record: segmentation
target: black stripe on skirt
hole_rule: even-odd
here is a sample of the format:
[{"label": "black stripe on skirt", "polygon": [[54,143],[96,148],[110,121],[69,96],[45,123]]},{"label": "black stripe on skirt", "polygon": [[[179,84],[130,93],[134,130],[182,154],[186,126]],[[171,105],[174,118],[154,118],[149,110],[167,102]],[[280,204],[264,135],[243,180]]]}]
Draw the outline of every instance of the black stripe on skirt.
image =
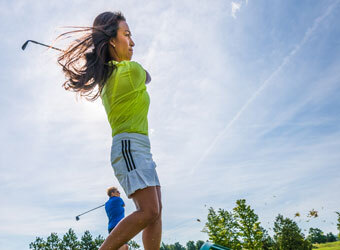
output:
[{"label": "black stripe on skirt", "polygon": [[127,159],[126,151],[125,150],[125,146],[126,140],[122,140],[121,143],[122,141],[122,152],[127,168],[129,173],[131,171],[130,169],[130,165],[128,160]]}]

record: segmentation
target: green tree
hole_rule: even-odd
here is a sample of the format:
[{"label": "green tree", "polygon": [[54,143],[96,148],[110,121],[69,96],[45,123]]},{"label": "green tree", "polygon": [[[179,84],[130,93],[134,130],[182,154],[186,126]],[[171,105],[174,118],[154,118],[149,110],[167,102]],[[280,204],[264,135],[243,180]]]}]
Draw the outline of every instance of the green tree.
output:
[{"label": "green tree", "polygon": [[36,240],[34,242],[30,243],[29,248],[32,249],[37,250],[41,250],[46,249],[47,245],[46,247],[46,243],[43,238],[37,237],[36,236]]},{"label": "green tree", "polygon": [[187,249],[178,242],[177,241],[174,245],[174,246],[173,250],[185,250]]},{"label": "green tree", "polygon": [[128,242],[129,248],[134,249],[140,249],[140,245],[136,242],[132,240],[131,240]]},{"label": "green tree", "polygon": [[338,238],[340,238],[340,212],[334,212],[338,215],[337,222],[337,228],[339,232],[338,233]]},{"label": "green tree", "polygon": [[174,243],[176,244],[170,244],[168,245],[164,243],[161,244],[160,250],[185,250],[187,249],[178,242]]},{"label": "green tree", "polygon": [[199,240],[195,242],[193,241],[189,241],[186,243],[186,247],[182,246],[179,242],[177,242],[174,244],[165,244],[163,241],[160,248],[160,250],[200,250],[201,247],[205,242],[201,240]]},{"label": "green tree", "polygon": [[311,243],[324,243],[328,240],[327,239],[323,232],[318,228],[310,228],[309,230],[309,234],[307,238]]},{"label": "green tree", "polygon": [[103,236],[99,235],[95,238],[94,242],[96,247],[97,246],[98,248],[103,244],[104,240],[105,240]]},{"label": "green tree", "polygon": [[238,224],[233,215],[233,214],[221,208],[216,212],[211,206],[207,217],[207,221],[203,230],[201,231],[208,233],[209,240],[216,244],[222,245],[232,249],[237,250],[242,249],[241,243],[238,236]]},{"label": "green tree", "polygon": [[255,214],[253,209],[251,209],[249,205],[246,205],[246,199],[241,199],[236,201],[237,206],[233,209],[234,213],[234,217],[237,223],[238,233],[242,240],[242,247],[246,249],[251,249],[253,250],[262,249],[262,243],[263,233],[262,229],[258,220],[258,215]]},{"label": "green tree", "polygon": [[57,234],[58,233],[51,233],[51,235],[47,237],[46,245],[47,249],[58,249],[60,245],[61,240],[60,239]]},{"label": "green tree", "polygon": [[56,233],[51,233],[51,235],[47,237],[46,242],[43,238],[37,237],[35,241],[30,243],[29,248],[35,250],[57,250],[55,249],[62,250],[98,250],[101,245],[104,241],[103,237],[99,235],[94,241],[93,238],[89,231],[85,231],[84,235],[81,237],[81,241],[78,241],[77,237],[73,230],[69,229],[67,233],[63,236],[62,241]]},{"label": "green tree", "polygon": [[70,228],[67,233],[63,236],[63,239],[60,244],[60,250],[68,250],[79,249],[79,244],[78,239],[74,231]]},{"label": "green tree", "polygon": [[189,250],[196,250],[195,242],[193,241],[188,241],[186,244],[186,249]]},{"label": "green tree", "polygon": [[308,250],[312,249],[312,244],[308,241],[304,239],[304,235],[301,233],[301,229],[297,226],[296,222],[295,222],[288,218],[283,218],[283,216],[279,214],[276,218],[276,220],[274,224],[274,231],[275,235],[274,236],[275,244],[274,249],[281,250]]},{"label": "green tree", "polygon": [[262,229],[263,233],[262,242],[262,250],[270,250],[274,248],[274,241],[270,236],[267,231],[263,228]]},{"label": "green tree", "polygon": [[209,240],[217,244],[231,248],[235,250],[242,249],[251,249],[253,250],[262,249],[265,239],[268,246],[270,243],[269,238],[264,239],[264,232],[260,224],[258,216],[250,206],[246,204],[246,199],[240,199],[236,201],[236,206],[231,213],[220,208],[217,212],[213,208],[209,208],[208,219],[203,231],[209,234]]},{"label": "green tree", "polygon": [[195,246],[196,244],[196,249],[199,250],[205,242],[201,240],[197,240]]},{"label": "green tree", "polygon": [[85,231],[84,235],[81,237],[81,241],[80,246],[82,250],[94,250],[99,248],[96,246],[94,241],[93,240],[92,236],[89,231]]},{"label": "green tree", "polygon": [[327,234],[326,237],[326,242],[335,242],[337,240],[335,236],[332,232],[331,232]]},{"label": "green tree", "polygon": [[169,250],[169,246],[167,245],[163,242],[162,241],[160,248],[160,250]]}]

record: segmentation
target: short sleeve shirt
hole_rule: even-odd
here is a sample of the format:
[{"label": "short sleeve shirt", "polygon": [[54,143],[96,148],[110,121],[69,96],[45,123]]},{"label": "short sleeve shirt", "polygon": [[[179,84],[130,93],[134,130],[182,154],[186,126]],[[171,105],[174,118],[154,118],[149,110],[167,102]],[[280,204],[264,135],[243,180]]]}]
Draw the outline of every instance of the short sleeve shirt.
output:
[{"label": "short sleeve shirt", "polygon": [[120,220],[124,218],[125,214],[124,202],[123,201],[120,197],[110,197],[110,199],[105,203],[105,207],[106,213],[108,217],[109,221],[108,226],[108,230],[112,229],[113,228],[118,224]]},{"label": "short sleeve shirt", "polygon": [[119,62],[111,61],[108,63],[117,67],[108,79],[103,88],[101,94],[102,102],[105,108],[110,125],[112,129],[112,136],[123,132],[132,133],[138,133],[148,135],[148,124],[147,117],[150,101],[149,96],[147,92],[145,83],[146,79],[146,72],[141,65],[133,61],[123,61]]}]

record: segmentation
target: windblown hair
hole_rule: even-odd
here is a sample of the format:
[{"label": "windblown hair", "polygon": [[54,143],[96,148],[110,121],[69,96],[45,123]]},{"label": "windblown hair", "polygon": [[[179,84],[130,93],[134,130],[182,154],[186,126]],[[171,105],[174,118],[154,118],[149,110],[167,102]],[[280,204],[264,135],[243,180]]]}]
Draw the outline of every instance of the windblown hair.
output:
[{"label": "windblown hair", "polygon": [[120,21],[125,21],[125,18],[121,12],[103,12],[94,19],[93,27],[72,27],[78,29],[61,34],[57,39],[59,38],[77,34],[83,34],[79,39],[75,39],[69,46],[58,58],[58,63],[61,65],[67,80],[64,82],[63,87],[67,90],[77,92],[80,96],[84,97],[88,100],[94,101],[99,97],[106,81],[114,71],[115,67],[114,65],[110,66],[108,63],[111,59],[109,52],[109,40],[116,37]]}]

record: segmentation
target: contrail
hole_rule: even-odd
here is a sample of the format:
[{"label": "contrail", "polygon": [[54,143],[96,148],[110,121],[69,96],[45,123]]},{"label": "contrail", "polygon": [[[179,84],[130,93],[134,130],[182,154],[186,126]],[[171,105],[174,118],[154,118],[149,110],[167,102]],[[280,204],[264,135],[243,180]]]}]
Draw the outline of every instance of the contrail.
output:
[{"label": "contrail", "polygon": [[217,143],[218,141],[230,128],[239,118],[242,114],[247,108],[258,96],[268,85],[273,78],[289,63],[291,59],[309,39],[314,32],[318,27],[321,22],[329,15],[337,4],[338,4],[339,0],[337,0],[332,4],[328,7],[324,14],[323,14],[314,20],[312,27],[308,28],[301,42],[295,46],[295,48],[286,56],[284,58],[282,62],[277,69],[273,72],[271,74],[260,86],[242,107],[232,119],[218,135],[214,139],[206,151],[202,155],[198,161],[192,168],[190,172],[191,176],[195,171],[196,169],[205,158],[209,155],[211,151]]}]

